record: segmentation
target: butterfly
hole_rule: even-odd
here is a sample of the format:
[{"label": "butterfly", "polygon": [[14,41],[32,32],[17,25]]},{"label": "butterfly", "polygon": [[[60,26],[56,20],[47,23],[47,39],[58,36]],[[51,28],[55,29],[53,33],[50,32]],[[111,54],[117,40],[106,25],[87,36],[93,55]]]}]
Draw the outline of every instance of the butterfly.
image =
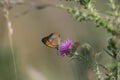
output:
[{"label": "butterfly", "polygon": [[72,57],[76,51],[79,45],[79,43],[78,42],[74,42],[69,48],[68,52],[69,50],[69,52],[65,54],[68,55],[70,57]]},{"label": "butterfly", "polygon": [[79,42],[75,42],[71,45],[71,49],[74,51],[78,48],[79,44]]},{"label": "butterfly", "polygon": [[[61,44],[61,38],[60,38],[60,34],[56,32],[55,33],[52,33],[47,36],[46,36],[42,38],[42,42],[47,46],[51,48],[54,48],[57,49],[58,51],[63,49],[64,50],[64,47],[66,49],[65,45],[66,45],[66,42],[62,42],[62,44]],[[79,44],[78,42],[75,42],[71,44],[67,50],[66,55],[70,56],[70,57],[73,56],[77,48],[78,48]],[[60,46],[63,44],[64,46],[61,48]],[[64,43],[64,44],[63,43]]]},{"label": "butterfly", "polygon": [[53,48],[58,49],[61,42],[60,34],[56,32],[50,34],[49,35],[42,38],[42,42],[47,46],[51,48]]}]

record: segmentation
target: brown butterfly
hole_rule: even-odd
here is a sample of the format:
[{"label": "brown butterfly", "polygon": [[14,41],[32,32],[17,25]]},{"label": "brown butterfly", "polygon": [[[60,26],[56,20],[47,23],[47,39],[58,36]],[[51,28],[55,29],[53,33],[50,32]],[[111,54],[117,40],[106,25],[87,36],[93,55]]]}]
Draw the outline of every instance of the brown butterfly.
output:
[{"label": "brown butterfly", "polygon": [[56,48],[57,50],[59,46],[61,41],[60,36],[60,34],[56,32],[55,33],[51,33],[51,34],[43,38],[42,37],[42,42],[47,46],[51,48]]},{"label": "brown butterfly", "polygon": [[76,51],[77,47],[78,49],[79,43],[78,42],[74,42],[71,47],[72,50],[75,51]]},{"label": "brown butterfly", "polygon": [[72,57],[77,49],[79,45],[79,43],[78,42],[74,42],[69,48],[69,52],[65,54],[68,55],[70,57]]}]

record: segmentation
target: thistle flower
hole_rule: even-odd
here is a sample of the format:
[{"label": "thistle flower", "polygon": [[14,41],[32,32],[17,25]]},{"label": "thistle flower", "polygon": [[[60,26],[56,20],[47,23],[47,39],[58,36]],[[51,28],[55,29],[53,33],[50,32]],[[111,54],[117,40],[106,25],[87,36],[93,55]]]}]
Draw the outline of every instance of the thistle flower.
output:
[{"label": "thistle flower", "polygon": [[72,45],[72,41],[71,40],[67,40],[65,41],[60,45],[59,50],[59,55],[64,57],[67,53],[69,49],[69,47]]}]

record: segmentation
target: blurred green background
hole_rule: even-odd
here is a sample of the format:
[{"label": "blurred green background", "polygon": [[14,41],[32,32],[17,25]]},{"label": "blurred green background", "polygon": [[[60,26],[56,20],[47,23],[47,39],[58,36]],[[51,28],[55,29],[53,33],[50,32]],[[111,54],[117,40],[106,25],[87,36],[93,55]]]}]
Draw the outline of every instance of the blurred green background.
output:
[{"label": "blurred green background", "polygon": [[[107,44],[107,38],[108,40],[110,34],[106,33],[108,32],[102,28],[98,28],[96,29],[94,24],[91,22],[78,22],[76,21],[69,15],[66,12],[59,8],[53,7],[54,6],[49,7],[49,6],[43,9],[39,10],[32,8],[29,11],[26,15],[21,15],[17,17],[12,16],[16,13],[22,12],[30,6],[22,5],[20,6],[16,6],[12,9],[10,11],[10,19],[12,23],[12,26],[14,30],[13,36],[13,43],[17,68],[17,72],[19,79],[20,80],[95,80],[91,77],[95,75],[90,74],[85,65],[79,64],[75,63],[77,62],[71,61],[69,62],[70,58],[66,57],[62,57],[57,55],[57,50],[46,47],[41,41],[42,38],[47,35],[53,32],[57,32],[61,34],[62,40],[69,39],[73,41],[77,41],[81,44],[80,45],[86,42],[92,45],[93,48],[98,52],[104,48]],[[0,80],[15,80],[14,65],[13,67],[12,54],[10,48],[8,36],[8,30],[6,26],[6,22],[1,8],[0,17]],[[26,0],[26,2],[34,2],[42,4],[49,4],[56,5],[63,4],[69,6],[67,5],[72,5],[76,6],[74,4],[70,2],[70,4],[62,0]],[[96,8],[99,9],[98,12],[103,12],[109,8],[106,8],[107,0],[97,0]],[[79,48],[78,46],[78,52],[79,50],[80,46]],[[105,64],[105,60],[104,58],[104,62]]]}]

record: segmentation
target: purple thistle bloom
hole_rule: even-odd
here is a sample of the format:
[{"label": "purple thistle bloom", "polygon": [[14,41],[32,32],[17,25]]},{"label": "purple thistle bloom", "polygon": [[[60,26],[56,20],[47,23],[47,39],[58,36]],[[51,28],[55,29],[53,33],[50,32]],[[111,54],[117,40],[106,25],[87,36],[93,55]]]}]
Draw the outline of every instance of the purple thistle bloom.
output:
[{"label": "purple thistle bloom", "polygon": [[65,41],[60,45],[59,50],[59,55],[61,56],[65,56],[67,52],[67,51],[72,44],[72,41],[71,40],[67,40]]}]

